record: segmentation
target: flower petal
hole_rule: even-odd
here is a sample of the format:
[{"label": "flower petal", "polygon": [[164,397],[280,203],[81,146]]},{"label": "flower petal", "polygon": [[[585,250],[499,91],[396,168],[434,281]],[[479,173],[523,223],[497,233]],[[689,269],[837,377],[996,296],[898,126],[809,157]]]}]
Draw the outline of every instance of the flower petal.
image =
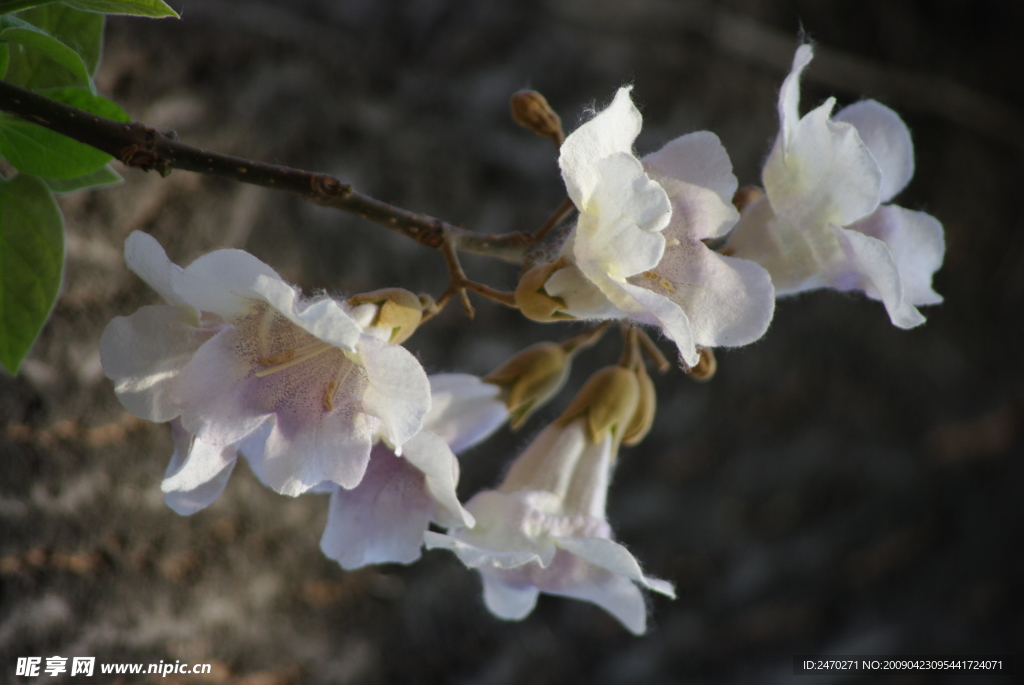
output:
[{"label": "flower petal", "polygon": [[183,426],[192,434],[213,445],[224,445],[239,441],[259,427],[271,412],[270,408],[261,403],[258,391],[261,379],[249,378],[250,365],[241,359],[237,347],[246,345],[247,341],[241,340],[237,329],[231,328],[220,332],[201,346],[179,373],[169,393],[170,400],[181,409]]},{"label": "flower petal", "polygon": [[180,515],[188,516],[210,505],[221,495],[238,459],[233,446],[217,448],[198,441],[181,426],[180,421],[171,421],[172,433],[176,447],[165,474],[165,479],[161,485],[167,506]]},{"label": "flower petal", "polygon": [[353,489],[336,488],[331,496],[327,524],[320,543],[323,553],[348,570],[379,563],[410,563],[420,558],[424,534],[428,527],[434,504],[426,490],[424,474],[381,444],[374,449],[362,481]]},{"label": "flower petal", "polygon": [[662,295],[627,282],[617,282],[595,275],[599,279],[602,290],[616,306],[631,318],[641,323],[658,326],[676,344],[683,362],[689,367],[696,365],[699,360],[691,327],[687,316],[679,305]]},{"label": "flower petal", "polygon": [[337,403],[330,412],[323,407],[321,392],[313,392],[301,397],[295,396],[286,404],[279,406],[274,427],[266,443],[264,458],[264,474],[270,487],[285,495],[296,496],[325,481],[331,481],[349,489],[356,487],[362,479],[367,467],[374,436],[377,431],[377,422],[359,410],[360,393],[346,386],[355,381],[356,373],[350,373],[339,389]]},{"label": "flower petal", "polygon": [[250,312],[252,308],[252,300],[258,297],[254,287],[258,279],[264,277],[281,281],[281,277],[270,267],[249,253],[234,249],[222,249],[200,256],[182,271],[174,274],[173,287],[176,294],[183,300],[200,311],[215,313],[230,320]]},{"label": "flower petal", "polygon": [[610,572],[636,582],[653,591],[675,598],[675,593],[673,585],[666,581],[645,576],[634,556],[621,545],[609,539],[598,537],[578,538],[560,537],[555,540],[558,547]]},{"label": "flower petal", "polygon": [[759,339],[767,329],[774,311],[775,294],[771,277],[766,269],[753,261],[719,255],[698,241],[670,247],[656,270],[629,280],[633,284],[662,295],[678,305],[686,315],[695,344],[703,347],[734,346],[744,345]]},{"label": "flower petal", "polygon": [[762,179],[772,207],[778,216],[799,226],[802,231],[823,231],[828,224],[847,225],[871,213],[879,204],[882,171],[852,125],[829,119],[835,101],[831,98],[803,117],[794,128],[788,144],[783,149],[780,135],[764,167]]},{"label": "flower petal", "polygon": [[100,341],[101,360],[105,374],[115,382],[115,391],[122,404],[134,415],[156,422],[167,421],[179,415],[180,409],[171,400],[169,391],[178,374],[186,365],[195,353],[217,331],[201,328],[195,311],[188,307],[167,305],[146,306],[127,317],[116,317],[106,327]]},{"label": "flower petal", "polygon": [[803,117],[799,116],[799,81],[801,73],[814,56],[810,46],[802,44],[795,54],[791,72],[784,81],[779,96],[780,131],[762,173],[762,180],[773,209],[779,217],[800,227],[802,231],[813,230],[824,231],[829,224],[847,225],[867,215],[879,205],[881,170],[852,125],[829,119],[835,102],[833,97]]},{"label": "flower petal", "polygon": [[800,46],[795,53],[790,72],[785,79],[780,89],[778,101],[778,112],[780,123],[780,134],[783,148],[787,147],[794,136],[799,119],[800,86],[799,82],[802,72],[813,58],[813,48],[809,45],[805,44]]},{"label": "flower petal", "polygon": [[665,248],[665,239],[660,232],[669,222],[672,208],[665,190],[647,175],[639,161],[630,154],[619,153],[598,161],[599,178],[591,204],[580,216],[575,231],[574,260],[581,265],[585,262],[596,265],[614,278],[624,278],[655,266],[660,260]]},{"label": "flower petal", "polygon": [[490,435],[508,419],[509,413],[506,404],[498,399],[502,389],[495,384],[482,381],[479,377],[468,374],[453,374],[436,374],[428,377],[431,390],[431,408],[423,420],[423,427],[438,436],[447,443],[453,452],[458,453],[477,444]]},{"label": "flower petal", "polygon": [[909,304],[916,305],[938,304],[944,299],[932,289],[932,278],[942,263],[945,251],[944,235],[941,223],[929,214],[905,209],[897,206],[887,205],[881,207],[868,217],[847,228],[881,240],[888,246],[896,265],[903,285],[904,297]]},{"label": "flower petal", "polygon": [[568,193],[577,207],[582,210],[588,207],[599,181],[598,161],[615,153],[631,153],[632,145],[642,127],[642,117],[630,99],[630,88],[620,88],[611,104],[567,137],[560,149],[559,164]]},{"label": "flower petal", "polygon": [[909,130],[897,113],[874,100],[865,100],[846,107],[833,117],[833,121],[842,121],[852,124],[878,164],[882,175],[880,194],[880,202],[884,203],[890,200],[905,187],[912,177],[915,169],[912,141]]},{"label": "flower petal", "polygon": [[[265,477],[263,464],[266,444],[274,425],[274,421],[272,417],[266,421],[256,430],[238,443],[238,452],[244,456],[251,470],[256,477],[264,486],[269,487]],[[333,483],[331,488],[322,492],[333,492]]]},{"label": "flower petal", "polygon": [[597,605],[615,617],[631,632],[636,635],[642,635],[646,630],[647,607],[641,592],[634,583],[621,576],[613,574],[596,567],[591,567],[592,571],[578,578],[574,583],[555,590],[549,590],[542,586],[541,590],[559,595],[590,602]]},{"label": "flower petal", "polygon": [[299,294],[295,288],[277,278],[260,275],[255,280],[252,291],[275,308],[290,321],[319,339],[341,349],[354,352],[361,335],[361,327],[338,302],[329,298],[323,298],[302,308],[299,304]]},{"label": "flower petal", "polygon": [[832,227],[848,257],[847,268],[832,274],[833,287],[842,290],[859,289],[864,291],[868,296],[883,302],[893,324],[901,328],[911,328],[923,323],[925,319],[916,308],[906,300],[900,274],[892,253],[883,241],[853,230]]},{"label": "flower petal", "polygon": [[831,231],[827,229],[802,232],[798,226],[775,215],[767,197],[762,197],[745,209],[739,222],[728,238],[726,248],[732,256],[757,263],[768,271],[776,297],[792,294],[830,285],[822,273],[824,266],[846,258]]},{"label": "flower petal", "polygon": [[539,595],[539,590],[534,586],[527,584],[518,584],[504,581],[499,575],[485,572],[482,575],[484,590],[484,600],[487,607],[495,616],[507,620],[521,620],[531,613],[535,606]]},{"label": "flower petal", "polygon": [[506,519],[507,510],[525,511],[529,505],[511,497],[518,491],[543,491],[551,494],[558,502],[562,499],[569,488],[576,465],[588,446],[584,419],[578,419],[564,427],[554,424],[547,426],[514,461],[506,474],[498,494],[486,491],[477,494],[471,501],[477,506],[494,513],[483,518],[500,522]]},{"label": "flower petal", "polygon": [[475,525],[474,517],[463,508],[456,493],[456,487],[458,480],[458,461],[445,441],[431,432],[424,430],[405,443],[403,451],[404,458],[424,475],[426,491],[442,509],[437,518],[440,524],[447,527],[459,525],[471,528]]},{"label": "flower petal", "polygon": [[172,426],[175,442],[175,452],[165,473],[165,477],[161,484],[161,489],[164,493],[189,491],[194,490],[212,479],[226,467],[233,464],[237,458],[236,445],[216,446],[204,442],[191,435],[181,426],[180,421],[174,420]]},{"label": "flower petal", "polygon": [[174,279],[184,271],[169,260],[163,248],[154,237],[139,231],[133,231],[125,241],[125,259],[128,267],[164,298],[171,305],[184,305],[187,303],[173,290]]},{"label": "flower petal", "polygon": [[430,386],[425,372],[414,356],[403,347],[382,342],[370,336],[363,336],[359,347],[368,383],[362,398],[364,411],[380,420],[390,444],[399,448],[421,429],[425,415],[430,408]]},{"label": "flower petal", "polygon": [[738,185],[727,153],[716,135],[705,130],[682,136],[670,142],[657,152],[645,156],[642,161],[645,169],[665,190],[672,204],[672,219],[663,234],[670,243],[674,237],[677,241],[695,240],[721,236],[728,232],[739,219],[739,214],[731,202]]},{"label": "flower petal", "polygon": [[424,541],[427,549],[447,549],[455,553],[468,568],[510,569],[519,567],[532,562],[540,563],[540,557],[537,553],[530,551],[506,550],[494,550],[471,544],[450,535],[442,534],[427,530],[424,534]]},{"label": "flower petal", "polygon": [[576,264],[571,263],[554,272],[545,283],[544,291],[552,297],[558,298],[565,303],[564,312],[572,316],[581,319],[594,320],[615,319],[623,317],[624,313],[617,308],[594,282],[588,278]]}]

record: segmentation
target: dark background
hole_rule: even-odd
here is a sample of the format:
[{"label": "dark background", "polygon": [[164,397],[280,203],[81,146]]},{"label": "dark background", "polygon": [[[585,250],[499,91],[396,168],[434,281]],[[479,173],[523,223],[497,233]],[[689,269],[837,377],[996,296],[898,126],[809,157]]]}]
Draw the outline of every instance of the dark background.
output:
[{"label": "dark background", "polygon": [[[99,364],[98,339],[107,322],[158,298],[124,267],[120,249],[131,230],[149,231],[183,264],[218,246],[244,247],[308,290],[344,294],[397,285],[438,295],[447,283],[442,257],[378,226],[274,192],[177,171],[168,178],[126,169],[124,186],[63,198],[69,242],[65,282],[56,310],[18,377],[0,376],[0,681],[12,679],[16,656],[95,655],[99,662],[214,662],[213,682],[265,685],[292,683],[640,683],[1011,682],[1009,677],[907,674],[846,679],[792,675],[793,654],[1024,653],[1022,610],[1022,376],[1024,91],[1021,5],[1010,0],[702,1],[172,0],[184,20],[112,19],[98,84],[137,120],[176,130],[185,142],[251,158],[333,173],[376,197],[485,232],[533,230],[564,197],[551,145],[510,122],[507,96],[525,86],[543,91],[571,131],[589,106],[607,104],[618,86],[629,82],[646,121],[636,149],[643,154],[686,132],[709,128],[723,139],[741,183],[754,183],[777,126],[775,100],[802,30],[818,47],[805,79],[803,112],[831,94],[843,105],[871,96],[900,111],[914,135],[918,173],[896,203],[933,214],[945,225],[948,255],[934,282],[946,303],[925,310],[929,322],[912,332],[893,328],[880,303],[827,291],[781,301],[768,334],[753,346],[719,353],[718,377],[701,386],[675,370],[657,379],[660,405],[655,430],[642,445],[622,453],[608,512],[617,534],[653,575],[676,582],[679,599],[651,598],[650,633],[637,639],[592,605],[543,595],[533,615],[515,624],[494,619],[483,605],[478,577],[446,552],[430,552],[418,564],[343,571],[318,552],[328,502],[317,495],[288,500],[265,489],[241,465],[218,503],[187,519],[165,508],[158,485],[171,450],[169,429],[126,416]],[[452,307],[407,343],[429,370],[483,373],[526,344],[577,330],[536,324],[479,299],[475,322]],[[508,460],[567,400],[571,389],[516,436],[506,432],[463,456],[462,496],[495,484]],[[465,259],[470,275],[504,289],[514,284],[515,268],[480,258]],[[578,363],[570,387],[619,354],[614,335]],[[125,683],[195,681],[128,676]]]}]

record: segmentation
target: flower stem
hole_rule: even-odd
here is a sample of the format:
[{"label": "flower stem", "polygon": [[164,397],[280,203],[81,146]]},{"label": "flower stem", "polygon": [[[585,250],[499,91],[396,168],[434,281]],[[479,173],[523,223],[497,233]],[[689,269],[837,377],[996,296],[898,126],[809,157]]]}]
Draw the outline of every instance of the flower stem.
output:
[{"label": "flower stem", "polygon": [[501,235],[479,234],[429,216],[399,208],[361,193],[348,184],[330,175],[259,162],[192,147],[179,141],[173,132],[162,132],[138,122],[124,123],[100,117],[0,80],[0,109],[107,153],[125,165],[146,171],[155,170],[165,177],[175,168],[299,194],[311,202],[349,212],[397,232],[428,247],[439,249],[447,242],[453,249],[480,254],[513,263],[522,263],[528,249],[534,242],[531,236],[518,232]]}]

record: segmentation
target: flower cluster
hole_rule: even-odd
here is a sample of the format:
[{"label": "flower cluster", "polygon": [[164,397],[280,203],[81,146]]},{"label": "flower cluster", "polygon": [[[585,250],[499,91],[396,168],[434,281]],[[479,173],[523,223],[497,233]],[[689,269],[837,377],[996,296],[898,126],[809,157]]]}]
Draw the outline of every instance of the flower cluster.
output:
[{"label": "flower cluster", "polygon": [[[560,146],[559,166],[578,219],[565,239],[523,274],[513,299],[525,316],[542,321],[626,321],[623,361],[594,374],[563,413],[533,439],[496,489],[478,493],[463,506],[456,493],[460,453],[507,423],[515,429],[564,386],[573,356],[605,331],[603,323],[566,341],[533,344],[483,378],[458,373],[429,376],[402,344],[434,309],[432,300],[396,288],[346,298],[305,298],[268,266],[241,250],[217,250],[182,268],[174,265],[153,237],[135,232],[126,240],[125,260],[166,302],[111,321],[100,342],[103,366],[123,404],[138,417],[171,424],[175,448],[162,485],[168,506],[184,515],[195,513],[220,497],[241,454],[263,484],[282,494],[327,493],[331,499],[321,550],[346,569],[384,562],[411,563],[425,547],[449,549],[483,577],[485,603],[496,616],[518,620],[531,612],[541,592],[593,601],[638,635],[646,629],[647,611],[640,587],[674,597],[671,583],[647,577],[634,557],[614,539],[604,511],[619,446],[639,443],[653,422],[656,400],[643,355],[664,360],[636,325],[657,327],[674,343],[684,367],[693,370],[713,347],[746,345],[765,335],[777,297],[820,287],[860,291],[883,303],[893,324],[907,329],[924,321],[916,306],[941,302],[930,283],[944,256],[942,227],[929,215],[887,204],[912,178],[914,162],[909,132],[895,112],[869,99],[832,114],[833,98],[800,117],[798,80],[813,56],[810,45],[799,48],[779,95],[780,130],[762,171],[763,189],[740,191],[728,155],[716,135],[692,132],[641,158],[632,151],[642,120],[625,87],[609,106],[563,139],[556,115],[532,116]],[[528,98],[531,114],[546,102]]]},{"label": "flower cluster", "polygon": [[[830,117],[835,102],[832,98],[801,118],[798,111],[800,75],[813,56],[810,45],[801,45],[779,95],[780,130],[763,170],[764,193],[740,213],[732,206],[738,185],[727,154],[715,134],[698,131],[678,138],[639,160],[631,150],[642,120],[625,87],[619,90],[611,105],[570,135],[562,146],[559,163],[569,195],[581,216],[557,258],[534,267],[521,281],[516,296],[525,315],[543,321],[562,319],[626,319],[659,327],[677,346],[684,365],[695,366],[700,348],[744,345],[762,337],[772,319],[775,297],[823,287],[860,291],[883,302],[894,325],[907,329],[925,321],[915,306],[942,302],[930,283],[944,256],[943,228],[931,215],[884,204],[905,187],[914,172],[913,152],[909,131],[895,112],[872,100],[859,102]],[[716,251],[711,245],[724,238],[725,244]]]}]

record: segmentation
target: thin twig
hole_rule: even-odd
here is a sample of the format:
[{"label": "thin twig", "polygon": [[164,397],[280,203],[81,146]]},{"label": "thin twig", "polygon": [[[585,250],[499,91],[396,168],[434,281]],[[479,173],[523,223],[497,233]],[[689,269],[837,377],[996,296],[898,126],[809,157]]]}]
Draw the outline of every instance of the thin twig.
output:
[{"label": "thin twig", "polygon": [[469,279],[462,268],[457,252],[452,244],[446,241],[440,248],[445,258],[449,270],[450,284],[448,288],[437,301],[439,306],[443,307],[447,300],[457,293],[460,297],[467,315],[472,319],[475,313],[468,297],[467,290],[474,292],[509,307],[518,309],[514,293],[501,291]]},{"label": "thin twig", "polygon": [[579,351],[590,347],[598,342],[611,325],[611,321],[603,321],[581,332],[561,341],[560,345],[568,354],[574,354]]},{"label": "thin twig", "polygon": [[625,368],[634,369],[643,364],[643,359],[638,342],[638,330],[635,326],[624,324],[620,324],[620,331],[623,341],[623,347],[618,364]]},{"label": "thin twig", "polygon": [[486,285],[474,281],[466,280],[463,284],[464,288],[485,297],[491,300],[512,308],[518,309],[514,293],[497,290]]},{"label": "thin twig", "polygon": [[672,364],[665,356],[654,342],[643,329],[637,328],[640,343],[645,351],[660,373],[664,373],[672,368]]},{"label": "thin twig", "polygon": [[532,235],[532,241],[536,243],[542,240],[549,231],[560,224],[569,214],[575,207],[573,201],[567,197],[551,216],[546,220],[544,224],[535,231]]},{"label": "thin twig", "polygon": [[153,169],[166,176],[175,168],[296,193],[315,203],[353,213],[406,236],[428,247],[439,249],[447,242],[454,249],[486,255],[514,263],[521,263],[532,240],[530,236],[520,233],[501,235],[482,235],[425,215],[398,208],[361,193],[333,176],[255,161],[200,149],[179,142],[174,134],[167,134],[137,122],[125,123],[103,118],[0,80],[0,109],[107,153],[126,165],[148,171]]},{"label": "thin twig", "polygon": [[475,317],[475,311],[466,292],[466,284],[469,280],[461,266],[456,249],[450,241],[444,240],[440,248],[444,256],[449,270],[451,283],[445,293],[439,298],[439,302],[446,302],[453,295],[457,293],[460,297],[466,315],[471,319]]}]

